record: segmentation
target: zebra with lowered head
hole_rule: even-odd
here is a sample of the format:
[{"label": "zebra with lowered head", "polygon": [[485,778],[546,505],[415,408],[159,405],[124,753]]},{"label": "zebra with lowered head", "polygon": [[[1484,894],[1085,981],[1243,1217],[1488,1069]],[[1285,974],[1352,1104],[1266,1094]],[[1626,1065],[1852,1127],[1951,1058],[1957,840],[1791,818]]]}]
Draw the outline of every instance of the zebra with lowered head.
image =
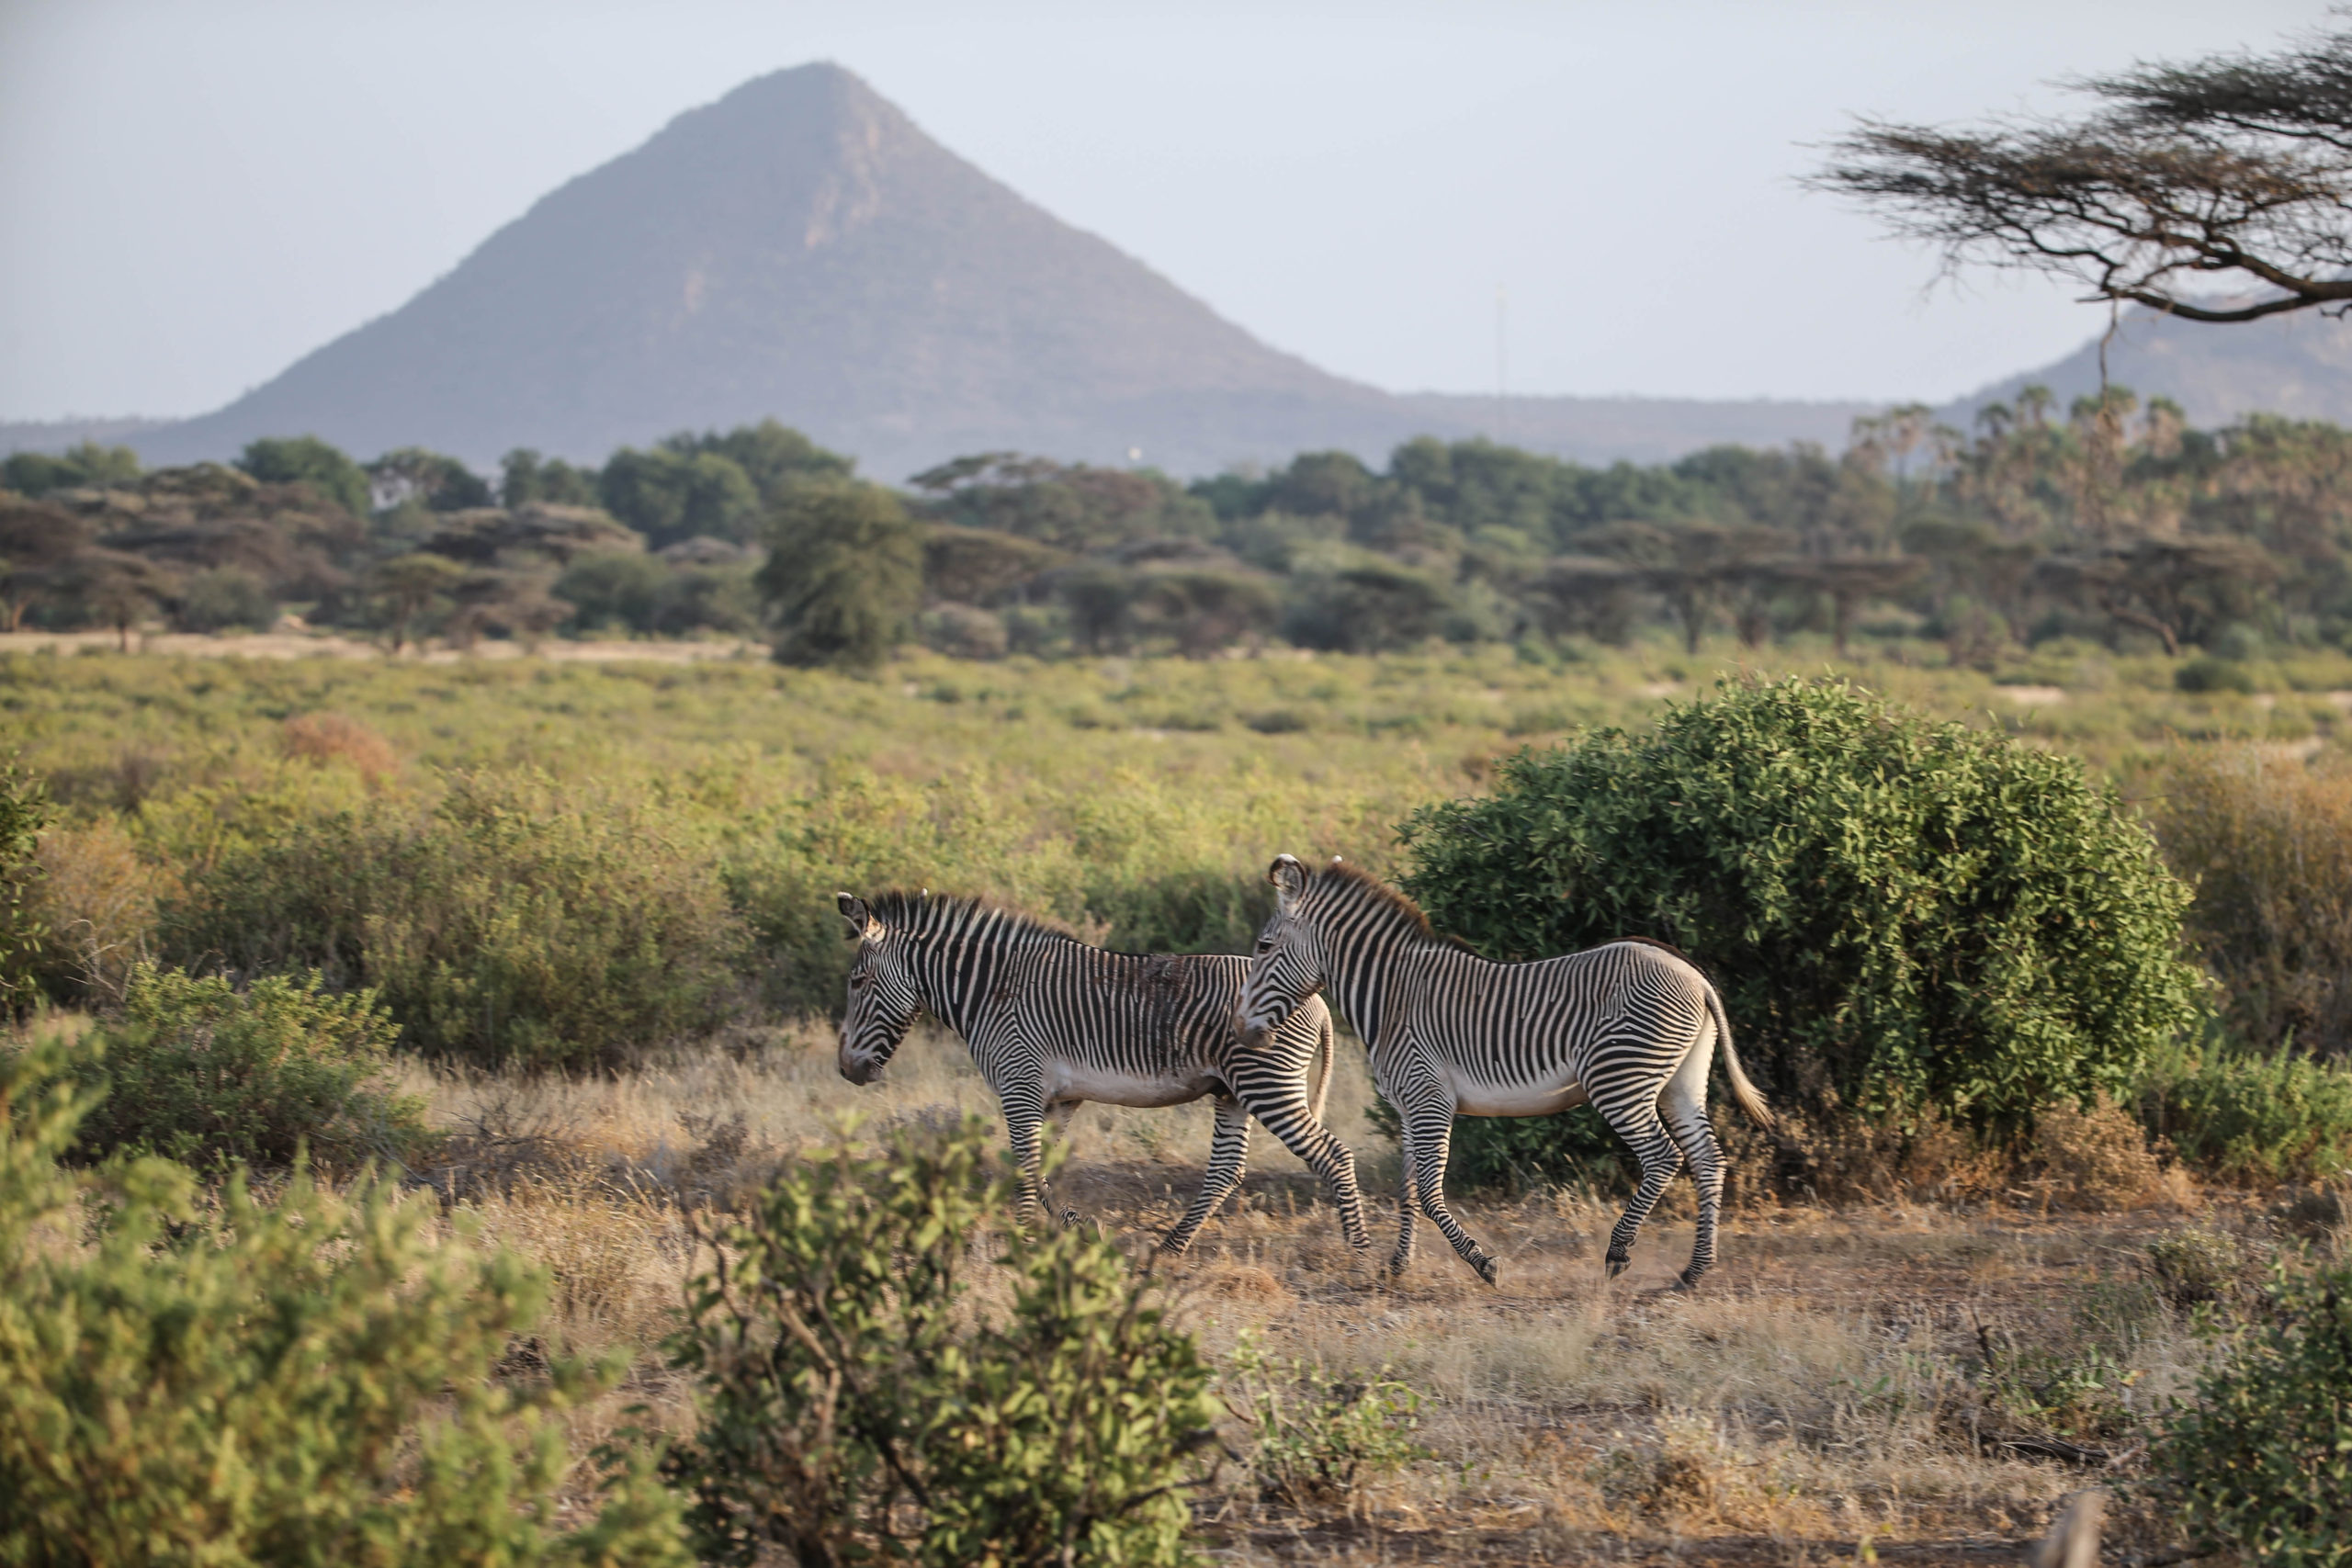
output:
[{"label": "zebra with lowered head", "polygon": [[[1082,1101],[1159,1108],[1214,1096],[1216,1113],[1210,1165],[1197,1198],[1161,1247],[1179,1254],[1241,1179],[1253,1113],[1328,1184],[1351,1247],[1368,1246],[1351,1153],[1320,1122],[1331,1066],[1332,1024],[1321,1002],[1293,1010],[1250,1052],[1242,1052],[1233,1021],[1250,960],[1238,955],[1133,955],[1094,948],[1057,927],[978,900],[890,892],[869,902],[841,892],[837,904],[857,942],[839,1050],[839,1071],[853,1084],[876,1079],[922,1011],[964,1037],[981,1076],[999,1095],[1021,1178],[1020,1222],[1028,1224],[1042,1199],[1040,1126],[1049,1111],[1062,1128]],[[1319,1051],[1322,1069],[1310,1096],[1306,1076]]]},{"label": "zebra with lowered head", "polygon": [[1521,964],[1493,964],[1436,932],[1410,899],[1340,861],[1313,871],[1285,853],[1270,869],[1278,908],[1258,940],[1238,1016],[1246,1044],[1272,1039],[1324,987],[1366,1044],[1376,1086],[1402,1120],[1403,1173],[1399,1240],[1389,1268],[1399,1273],[1410,1260],[1417,1206],[1486,1280],[1495,1282],[1497,1263],[1460,1225],[1444,1203],[1442,1181],[1454,1115],[1538,1117],[1589,1101],[1637,1156],[1643,1172],[1639,1189],[1612,1233],[1605,1260],[1611,1279],[1623,1270],[1642,1223],[1687,1158],[1701,1199],[1696,1244],[1679,1284],[1688,1289],[1712,1266],[1724,1178],[1723,1157],[1704,1107],[1710,1066],[1718,1045],[1734,1094],[1751,1119],[1770,1128],[1772,1114],[1740,1066],[1719,997],[1695,966],[1663,944],[1630,938],[1563,957]]}]

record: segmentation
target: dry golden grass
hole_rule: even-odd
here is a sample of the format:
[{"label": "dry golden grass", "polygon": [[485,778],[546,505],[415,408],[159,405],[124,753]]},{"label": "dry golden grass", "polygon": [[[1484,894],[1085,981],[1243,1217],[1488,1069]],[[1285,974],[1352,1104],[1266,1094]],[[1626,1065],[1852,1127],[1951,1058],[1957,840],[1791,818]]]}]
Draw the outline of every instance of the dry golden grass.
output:
[{"label": "dry golden grass", "polygon": [[[1573,1195],[1458,1199],[1457,1211],[1503,1262],[1500,1287],[1484,1286],[1428,1231],[1413,1269],[1392,1284],[1346,1248],[1311,1176],[1261,1132],[1247,1188],[1183,1259],[1158,1265],[1179,1316],[1216,1359],[1251,1330],[1274,1352],[1346,1373],[1389,1370],[1426,1395],[1421,1436],[1436,1456],[1375,1490],[1358,1514],[1298,1515],[1261,1502],[1232,1464],[1201,1501],[1203,1539],[1221,1561],[1329,1562],[1652,1561],[1746,1562],[1850,1562],[1862,1540],[1890,1562],[1992,1562],[2042,1528],[2065,1495],[2130,1469],[2145,1416],[2192,1377],[2203,1350],[2147,1267],[2148,1247],[2190,1224],[2251,1255],[2272,1244],[2256,1207],[2198,1196],[2120,1137],[2105,1108],[2060,1121],[2039,1152],[2041,1183],[1996,1206],[1893,1200],[1843,1208],[1749,1204],[1728,1223],[1720,1268],[1695,1294],[1667,1292],[1691,1243],[1688,1218],[1655,1220],[1624,1279],[1605,1281],[1599,1260],[1616,1206]],[[689,1393],[661,1368],[658,1346],[694,1261],[684,1210],[739,1202],[781,1164],[858,1115],[863,1134],[996,1107],[956,1041],[920,1032],[876,1086],[846,1085],[822,1032],[780,1031],[612,1079],[414,1076],[452,1139],[447,1168],[426,1175],[482,1238],[540,1258],[556,1280],[548,1334],[566,1349],[627,1348],[639,1369],[628,1385],[572,1422],[584,1448],[640,1404],[663,1424],[689,1419]],[[1209,1113],[1198,1105],[1157,1112],[1095,1107],[1080,1112],[1056,1193],[1139,1258],[1184,1208],[1206,1155]],[[1394,1221],[1395,1155],[1363,1120],[1371,1089],[1352,1050],[1334,1076],[1331,1121],[1359,1151],[1380,1227]],[[2102,1390],[2074,1388],[2102,1356],[2112,1363]],[[2117,1528],[2155,1540],[2162,1526],[2125,1513]],[[2087,1464],[2051,1458],[2068,1444],[2095,1456]]]}]

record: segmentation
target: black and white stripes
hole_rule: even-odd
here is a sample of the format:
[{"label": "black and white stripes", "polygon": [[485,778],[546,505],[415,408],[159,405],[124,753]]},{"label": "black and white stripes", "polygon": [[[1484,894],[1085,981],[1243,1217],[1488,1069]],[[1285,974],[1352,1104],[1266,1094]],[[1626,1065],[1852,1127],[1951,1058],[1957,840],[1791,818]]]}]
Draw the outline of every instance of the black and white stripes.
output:
[{"label": "black and white stripes", "polygon": [[[1367,1246],[1351,1153],[1319,1121],[1332,1044],[1329,1013],[1318,1001],[1291,1010],[1254,1050],[1241,1051],[1234,1021],[1250,960],[1237,955],[1130,955],[1098,949],[1053,926],[979,901],[890,892],[867,902],[842,892],[837,904],[859,942],[841,1036],[839,1069],[852,1083],[871,1083],[888,1063],[921,1011],[963,1036],[984,1079],[1000,1096],[1022,1179],[1024,1224],[1044,1196],[1039,1178],[1041,1123],[1050,1111],[1060,1123],[1083,1101],[1155,1108],[1215,1096],[1216,1111],[1210,1167],[1196,1200],[1162,1246],[1180,1253],[1241,1179],[1250,1115],[1261,1121],[1330,1187],[1351,1246]],[[1306,1075],[1320,1050],[1322,1071],[1310,1097]]]},{"label": "black and white stripes", "polygon": [[1589,1100],[1639,1158],[1642,1184],[1612,1234],[1606,1259],[1611,1277],[1623,1269],[1642,1223],[1687,1158],[1701,1197],[1696,1245],[1680,1281],[1690,1286],[1712,1265],[1723,1183],[1723,1158],[1704,1108],[1710,1063],[1719,1044],[1735,1095],[1750,1117],[1770,1127],[1772,1116],[1737,1061],[1719,998],[1696,967],[1662,945],[1630,939],[1556,959],[1517,964],[1496,964],[1434,933],[1418,909],[1398,893],[1337,862],[1315,872],[1285,854],[1271,867],[1279,907],[1260,938],[1242,997],[1240,1021],[1246,1043],[1279,1055],[1283,1029],[1324,988],[1368,1046],[1375,1084],[1402,1117],[1404,1161],[1399,1237],[1390,1268],[1401,1271],[1411,1257],[1416,1209],[1428,1214],[1464,1259],[1492,1283],[1496,1263],[1454,1221],[1442,1192],[1452,1122],[1456,1114],[1534,1117]]}]

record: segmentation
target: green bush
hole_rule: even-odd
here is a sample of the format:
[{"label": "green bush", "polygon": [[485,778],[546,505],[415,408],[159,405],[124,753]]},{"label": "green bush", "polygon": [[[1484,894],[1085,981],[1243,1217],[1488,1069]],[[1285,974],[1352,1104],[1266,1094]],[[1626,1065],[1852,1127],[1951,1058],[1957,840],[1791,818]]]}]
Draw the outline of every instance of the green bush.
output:
[{"label": "green bush", "polygon": [[613,1382],[622,1369],[559,1359],[542,1379],[518,1382],[493,1375],[513,1337],[535,1325],[545,1296],[545,1277],[508,1253],[486,1256],[426,1239],[426,1212],[379,1188],[337,1200],[298,1173],[274,1204],[257,1201],[237,1176],[212,1207],[200,1206],[188,1172],[158,1159],[117,1164],[101,1179],[68,1177],[57,1166],[91,1097],[67,1083],[55,1048],[0,1054],[0,1562],[55,1564],[154,1562],[429,1565],[455,1562],[655,1564],[684,1562],[675,1510],[643,1464],[627,1470],[601,1517],[575,1534],[555,1529],[555,1492],[568,1467],[558,1413]]},{"label": "green bush", "polygon": [[2312,771],[2298,761],[2269,760],[2251,749],[2216,755],[2182,751],[2174,756],[2153,793],[2152,811],[2166,861],[2197,892],[2187,923],[2199,959],[2222,986],[2224,1016],[2236,1038],[2263,1048],[2292,1043],[2308,1055],[2352,1055],[2352,774]]},{"label": "green bush", "polygon": [[2152,1467],[2176,1492],[2191,1533],[2236,1551],[2253,1562],[2284,1568],[2337,1568],[2352,1562],[2352,1263],[2340,1262],[2306,1276],[2293,1278],[2281,1266],[2266,1292],[2267,1313],[2244,1330],[2197,1382],[2193,1400],[2176,1412],[2152,1452]]},{"label": "green bush", "polygon": [[1235,1348],[1226,1382],[1227,1409],[1251,1431],[1250,1468],[1263,1497],[1296,1507],[1339,1505],[1353,1510],[1373,1483],[1432,1456],[1418,1439],[1419,1393],[1385,1373],[1349,1379],[1298,1361],[1268,1357],[1253,1333],[1245,1332]]},{"label": "green bush", "polygon": [[420,1102],[393,1093],[385,1082],[398,1030],[368,991],[344,997],[324,993],[315,974],[300,984],[285,976],[261,976],[242,992],[223,977],[199,977],[143,964],[131,971],[122,1010],[88,1036],[74,1065],[76,1079],[107,1091],[82,1121],[78,1146],[85,1156],[100,1157],[120,1151],[160,1155],[184,1163],[215,1168],[236,1161],[263,1166],[288,1166],[306,1144],[313,1155],[345,1169],[370,1156],[402,1163],[427,1141]]},{"label": "green bush", "polygon": [[708,1029],[719,1020],[747,958],[746,937],[707,859],[662,829],[644,800],[561,788],[540,775],[458,775],[431,813],[392,800],[300,820],[259,842],[239,839],[187,879],[187,894],[163,915],[166,953],[189,965],[220,964],[253,974],[317,969],[335,989],[374,988],[414,1050],[469,1061],[571,1067],[616,1064],[639,1050]]},{"label": "green bush", "polygon": [[41,949],[43,924],[32,907],[30,884],[40,872],[36,857],[40,837],[51,816],[44,780],[11,763],[0,763],[0,1018],[12,1013],[19,998],[28,998],[36,993],[35,964]]},{"label": "green bush", "polygon": [[[706,1560],[750,1564],[776,1545],[803,1565],[872,1560],[1004,1567],[1182,1564],[1187,1459],[1211,1438],[1208,1372],[1189,1337],[1169,1328],[1117,1249],[1067,1229],[1027,1239],[1010,1230],[1011,1185],[985,1179],[992,1139],[977,1118],[945,1135],[904,1135],[884,1155],[861,1155],[844,1140],[772,1186],[748,1219],[716,1241],[712,1267],[691,1286],[687,1326],[673,1342],[673,1364],[695,1375],[703,1395],[702,1428],[670,1458],[671,1476],[695,1498],[691,1516]],[[1009,1248],[1010,1307],[984,1307],[967,1277],[977,1238]]]},{"label": "green bush", "polygon": [[2180,916],[2189,894],[2158,862],[2151,836],[2073,760],[1969,728],[1913,717],[1841,682],[1725,683],[1714,698],[1668,707],[1652,734],[1603,730],[1556,750],[1522,751],[1501,764],[1492,795],[1422,808],[1400,830],[1417,867],[1404,881],[1437,926],[1498,961],[1547,957],[1631,934],[1667,940],[1691,954],[1720,987],[1744,1060],[1775,1101],[1822,1121],[1852,1110],[1876,1117],[1932,1111],[1983,1125],[2018,1124],[2052,1100],[2126,1094],[2144,1056],[2195,1017],[2201,982],[2180,954]]},{"label": "green bush", "polygon": [[2266,1053],[2237,1047],[2211,1033],[2198,1043],[2170,1042],[2153,1052],[2136,1092],[2137,1113],[2152,1136],[2168,1139],[2178,1156],[2208,1176],[2254,1186],[2328,1179],[2352,1170],[2352,1066],[2339,1061],[2321,1062],[2281,1049]]}]

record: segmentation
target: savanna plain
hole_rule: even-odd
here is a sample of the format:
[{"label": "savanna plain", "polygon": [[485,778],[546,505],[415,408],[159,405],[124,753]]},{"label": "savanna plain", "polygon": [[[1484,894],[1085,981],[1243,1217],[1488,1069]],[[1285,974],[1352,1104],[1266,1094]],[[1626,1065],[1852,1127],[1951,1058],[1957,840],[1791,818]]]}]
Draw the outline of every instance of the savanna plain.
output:
[{"label": "savanna plain", "polygon": [[[1841,660],[1826,645],[1450,649],[1391,654],[968,661],[917,655],[863,676],[777,668],[758,649],[619,647],[610,659],[326,657],[254,638],[146,653],[24,635],[0,638],[0,712],[18,764],[43,778],[52,809],[30,896],[48,929],[37,977],[52,1000],[17,1025],[22,1041],[104,1030],[150,961],[258,974],[279,949],[365,973],[404,1025],[377,1086],[411,1129],[308,1150],[330,1187],[388,1169],[440,1247],[512,1251],[548,1272],[548,1311],[500,1366],[520,1379],[548,1355],[616,1355],[618,1381],[564,1411],[564,1509],[594,1510],[596,1449],[624,1428],[693,1429],[694,1385],[663,1351],[716,1228],[808,1154],[842,1137],[862,1147],[997,1109],[957,1039],[921,1026],[877,1085],[852,1087],[833,1066],[847,948],[831,896],[900,886],[1001,898],[1122,950],[1248,951],[1272,854],[1343,855],[1385,875],[1406,869],[1396,827],[1419,807],[1486,790],[1501,758],[1613,725],[1638,732],[1726,680],[1834,675],[1912,709],[2073,755],[2186,844],[2188,806],[2260,815],[2222,787],[2278,791],[2321,811],[2352,754],[2352,658],[2321,651],[2266,665],[2245,691],[2180,691],[2171,660],[2059,642],[1992,671],[1950,667],[1939,646],[1892,638]],[[1226,1418],[1189,1494],[1194,1550],[1242,1563],[2006,1562],[2084,1487],[2111,1487],[2110,1561],[2154,1562],[2184,1541],[2147,1480],[2149,1441],[2272,1270],[2341,1260],[2352,1098],[2335,1068],[2264,1057],[2301,1121],[2182,1122],[2236,1017],[2218,992],[2209,1030],[2129,1096],[2064,1106],[1997,1136],[1933,1121],[1855,1131],[1811,1187],[1764,1180],[1761,1144],[1741,1140],[1721,1264],[1695,1292],[1668,1290],[1691,1246],[1690,1188],[1678,1180],[1621,1279],[1604,1280],[1600,1255],[1623,1199],[1610,1180],[1493,1180],[1452,1194],[1464,1224],[1502,1259],[1491,1289],[1430,1236],[1402,1279],[1379,1275],[1398,1178],[1359,1044],[1341,1034],[1328,1121],[1360,1157],[1376,1247],[1351,1254],[1314,1178],[1259,1129],[1244,1189],[1181,1259],[1152,1257],[1206,1161],[1209,1108],[1085,1110],[1068,1132],[1054,1197],[1152,1274],[1159,1301],[1217,1370]],[[1307,1488],[1269,1479],[1266,1388],[1294,1409],[1355,1412],[1336,1481]]]}]

